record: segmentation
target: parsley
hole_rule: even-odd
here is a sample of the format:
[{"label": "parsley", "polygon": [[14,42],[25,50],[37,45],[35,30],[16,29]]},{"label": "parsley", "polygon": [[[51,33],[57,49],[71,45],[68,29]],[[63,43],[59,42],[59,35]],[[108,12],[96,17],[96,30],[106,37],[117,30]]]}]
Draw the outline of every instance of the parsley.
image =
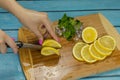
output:
[{"label": "parsley", "polygon": [[71,40],[75,35],[76,34],[76,30],[79,30],[82,24],[79,20],[76,20],[72,17],[70,17],[65,14],[64,14],[62,18],[60,19],[59,19],[58,23],[58,27],[61,31],[62,29],[62,36],[66,38],[67,40]]}]

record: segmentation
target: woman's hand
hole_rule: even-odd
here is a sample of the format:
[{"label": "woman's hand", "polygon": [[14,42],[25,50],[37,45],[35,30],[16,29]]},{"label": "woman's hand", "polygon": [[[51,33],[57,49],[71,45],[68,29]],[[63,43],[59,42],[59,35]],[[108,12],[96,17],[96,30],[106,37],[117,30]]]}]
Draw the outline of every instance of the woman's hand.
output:
[{"label": "woman's hand", "polygon": [[38,31],[38,28],[41,24],[44,25],[47,30],[52,37],[57,41],[59,41],[55,33],[54,33],[52,28],[51,27],[51,23],[49,19],[48,18],[47,14],[46,13],[40,12],[29,10],[24,8],[15,1],[17,0],[0,0],[0,7],[1,7],[9,11],[10,12],[19,19],[19,20],[24,26],[28,28],[32,31],[38,36],[39,40],[43,41],[43,36],[42,38],[41,32]]},{"label": "woman's hand", "polygon": [[[15,1],[17,0],[0,0],[0,7],[1,7],[9,11],[10,12],[19,19],[19,20],[24,26],[28,28],[36,34],[36,35],[39,39],[42,45],[43,37],[41,33],[40,31],[39,33],[38,27],[40,27],[40,25],[46,26],[45,27],[46,29],[50,34],[56,41],[59,41],[56,35],[51,27],[51,23],[49,19],[48,18],[47,14],[42,12],[40,12],[29,10],[24,8]],[[16,45],[14,41],[4,32],[1,30],[0,31],[0,49],[1,53],[6,53],[6,50],[7,48],[5,44],[7,43],[13,50],[16,54],[18,50]]]},{"label": "woman's hand", "polygon": [[7,49],[6,44],[10,46],[13,50],[14,53],[17,53],[18,49],[15,43],[12,38],[7,35],[4,31],[0,30],[0,52],[2,53],[6,53]]},{"label": "woman's hand", "polygon": [[57,41],[59,41],[58,38],[53,30],[51,26],[51,23],[49,19],[48,18],[47,13],[34,11],[26,9],[25,9],[23,13],[24,14],[20,14],[22,15],[18,18],[23,25],[28,28],[36,34],[36,35],[39,39],[39,40],[43,41],[43,37],[41,32],[40,32],[38,28],[43,26],[40,25],[44,25],[46,29],[53,38]]}]

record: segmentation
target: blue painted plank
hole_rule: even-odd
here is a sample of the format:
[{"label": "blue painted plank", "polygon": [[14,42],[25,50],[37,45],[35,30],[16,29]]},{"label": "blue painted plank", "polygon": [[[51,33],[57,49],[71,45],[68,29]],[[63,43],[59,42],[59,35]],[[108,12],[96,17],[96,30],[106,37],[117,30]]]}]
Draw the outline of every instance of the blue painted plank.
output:
[{"label": "blue painted plank", "polygon": [[[9,48],[6,54],[0,54],[0,79],[5,80],[25,80],[25,78],[22,70],[21,67],[18,55],[19,54],[15,54],[11,51],[13,50]],[[15,31],[5,31],[8,35],[15,38],[15,40],[17,40],[17,36],[18,32],[17,30]]]},{"label": "blue painted plank", "polygon": [[10,30],[4,32],[8,34],[8,35],[16,40],[18,40],[18,30],[8,31]]},{"label": "blue painted plank", "polygon": [[[103,1],[99,0],[100,1],[96,0],[90,0],[92,1],[86,0],[69,0],[65,1],[67,0],[60,1],[62,0],[59,0],[55,1],[57,0],[52,1],[48,0],[47,1],[43,0],[45,1],[28,1],[30,2],[26,1],[20,2],[19,3],[26,8],[38,10],[36,11],[56,11],[60,10],[58,11],[63,10],[84,10],[99,9],[120,9],[120,2],[119,4],[120,0],[110,0],[112,1],[106,0]],[[114,3],[116,4],[113,4]]]},{"label": "blue painted plank", "polygon": [[0,54],[0,79],[3,80],[25,80],[25,78],[22,71],[20,64],[19,59],[17,54]]},{"label": "blue painted plank", "polygon": [[90,78],[78,79],[79,80],[119,80],[120,78],[120,77],[112,77],[108,76],[110,77],[98,77]]},{"label": "blue painted plank", "polygon": [[116,69],[105,72],[98,74],[90,76],[84,78],[78,79],[81,80],[96,80],[100,79],[103,80],[101,79],[109,80],[110,79],[111,80],[110,78],[112,78],[112,80],[117,79],[120,78],[120,68],[119,68],[117,69]]},{"label": "blue painted plank", "polygon": [[[90,0],[92,1],[86,0],[61,0],[63,1],[59,0],[55,1],[57,0],[41,0],[43,1],[39,0],[41,1],[18,1],[22,6],[26,8],[35,10],[40,11],[64,11],[71,10],[69,11],[74,10],[72,11],[77,10],[92,10],[101,9],[99,10],[104,9],[120,9],[120,0],[109,0],[111,1],[107,0]],[[0,10],[0,12],[5,12],[7,11]]]},{"label": "blue painted plank", "polygon": [[116,69],[105,72],[98,74],[94,75],[96,76],[100,77],[98,76],[104,76],[105,74],[105,77],[109,76],[118,77],[118,74],[120,78],[120,68],[119,68],[117,69]]},{"label": "blue painted plank", "polygon": [[[120,18],[120,14],[119,16],[120,12],[120,11],[75,11],[73,12],[48,12],[48,14],[49,18],[53,21],[57,20],[62,17],[64,13],[66,13],[70,16],[72,16],[72,17],[85,15],[98,13],[99,12],[103,14],[114,26],[120,26],[120,20],[119,22]],[[1,13],[0,16],[0,29],[17,29],[21,27],[22,26],[20,22],[18,21],[16,17],[15,18],[12,14],[6,13],[7,14]]]},{"label": "blue painted plank", "polygon": [[[0,79],[5,80],[19,80],[17,79],[21,80],[25,80],[25,78],[23,72],[21,68],[20,62],[18,56],[18,54],[15,54],[13,53],[11,48],[8,48],[8,50],[6,54],[0,54]],[[15,39],[16,40],[17,40],[17,36],[18,32],[17,30],[15,31],[5,31],[10,37],[14,37]]]},{"label": "blue painted plank", "polygon": [[120,27],[116,27],[116,28],[120,35]]},{"label": "blue painted plank", "polygon": [[13,15],[8,13],[6,14],[2,13],[4,14],[0,14],[0,29],[18,29],[21,25],[17,19],[17,18],[13,16]]}]

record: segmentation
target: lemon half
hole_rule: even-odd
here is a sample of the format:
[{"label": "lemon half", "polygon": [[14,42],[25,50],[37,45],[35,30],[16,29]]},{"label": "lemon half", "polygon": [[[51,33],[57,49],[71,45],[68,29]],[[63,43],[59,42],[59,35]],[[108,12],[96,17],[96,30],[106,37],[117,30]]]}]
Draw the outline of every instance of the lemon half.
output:
[{"label": "lemon half", "polygon": [[85,27],[87,28],[83,29],[82,33],[82,37],[83,41],[87,43],[91,43],[95,41],[97,38],[98,34],[95,28],[91,27]]}]

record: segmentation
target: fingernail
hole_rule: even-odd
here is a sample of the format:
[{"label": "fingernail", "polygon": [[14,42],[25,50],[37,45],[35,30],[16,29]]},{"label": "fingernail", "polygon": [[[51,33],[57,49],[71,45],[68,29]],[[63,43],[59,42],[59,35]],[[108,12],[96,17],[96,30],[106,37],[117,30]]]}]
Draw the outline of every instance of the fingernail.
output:
[{"label": "fingernail", "polygon": [[41,40],[39,40],[39,44],[42,45],[43,41]]},{"label": "fingernail", "polygon": [[61,39],[57,38],[57,41],[60,42],[60,40]]}]

